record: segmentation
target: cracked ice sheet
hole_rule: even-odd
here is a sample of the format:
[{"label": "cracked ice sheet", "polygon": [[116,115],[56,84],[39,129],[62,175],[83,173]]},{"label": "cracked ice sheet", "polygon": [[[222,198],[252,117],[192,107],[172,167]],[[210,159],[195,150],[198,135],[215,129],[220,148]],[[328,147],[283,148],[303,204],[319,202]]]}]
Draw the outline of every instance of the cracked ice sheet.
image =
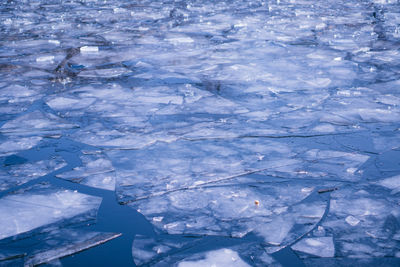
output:
[{"label": "cracked ice sheet", "polygon": [[272,169],[297,163],[298,161],[292,158],[296,155],[289,146],[282,142],[271,141],[263,138],[240,138],[236,139],[210,140],[187,141],[181,140],[170,143],[159,142],[142,150],[114,150],[107,153],[117,171],[117,193],[122,196],[121,201],[129,201],[180,189],[191,188],[202,185],[223,180],[228,180],[234,177],[268,169]]},{"label": "cracked ice sheet", "polygon": [[46,184],[39,184],[32,187],[14,192],[7,195],[0,199],[0,239],[3,239],[32,231],[36,229],[56,223],[61,223],[71,219],[76,222],[80,222],[94,219],[101,202],[101,198],[79,193],[74,191],[58,189]]},{"label": "cracked ice sheet", "polygon": [[[132,253],[136,266],[145,266],[149,265],[156,266],[180,266],[184,262],[198,260],[202,262],[196,262],[197,265],[209,265],[216,264],[216,266],[226,266],[236,265],[240,263],[246,266],[251,262],[251,266],[281,266],[272,257],[268,255],[260,244],[256,242],[236,240],[239,241],[239,245],[232,244],[228,247],[210,251],[209,249],[210,243],[215,244],[222,240],[220,237],[213,239],[198,237],[185,237],[169,235],[165,236],[149,237],[141,235],[136,235],[132,245]],[[194,254],[191,250],[195,249],[200,247],[206,247],[207,251],[202,252],[194,251]],[[204,262],[205,257],[209,262]],[[218,244],[220,247],[225,245]]]},{"label": "cracked ice sheet", "polygon": [[352,153],[339,151],[315,149],[311,149],[302,154],[299,155],[301,162],[295,165],[285,166],[272,171],[268,170],[260,173],[264,173],[274,175],[280,175],[285,177],[302,178],[327,179],[327,180],[331,179],[343,181],[350,181],[354,182],[362,179],[362,170],[360,169],[365,162],[369,159],[369,156],[357,153]]},{"label": "cracked ice sheet", "polygon": [[391,195],[389,190],[379,186],[371,185],[365,185],[363,186],[343,187],[331,194],[331,198],[329,212],[327,216],[321,224],[325,229],[327,234],[333,235],[336,250],[335,255],[337,257],[377,258],[384,257],[399,257],[400,235],[400,220],[399,205],[397,195]]},{"label": "cracked ice sheet", "polygon": [[0,243],[0,251],[2,251],[4,247],[8,249],[12,249],[16,251],[20,250],[22,246],[25,249],[24,266],[34,266],[49,262],[101,244],[118,237],[120,234],[115,233],[95,232],[86,230],[70,228],[65,228],[61,229],[51,229],[29,237],[22,240],[11,240],[7,242]]},{"label": "cracked ice sheet", "polygon": [[36,110],[32,112],[22,115],[14,119],[7,122],[0,128],[0,132],[7,135],[39,135],[53,133],[62,130],[76,128],[77,126],[66,121],[56,116],[56,115]]},{"label": "cracked ice sheet", "polygon": [[131,151],[123,150],[108,151],[107,153],[117,170],[118,177],[116,182],[117,192],[120,202],[127,202],[176,190],[191,188],[216,182],[231,179],[235,177],[255,172],[270,175],[297,179],[302,178],[308,178],[344,181],[356,181],[362,178],[358,170],[369,157],[361,154],[338,151],[313,149],[300,153],[304,148],[297,146],[291,147],[284,142],[271,141],[265,138],[236,138],[238,139],[206,140],[193,141],[181,140],[171,143],[165,143],[159,142],[144,149]]},{"label": "cracked ice sheet", "polygon": [[43,160],[35,162],[31,162],[13,166],[6,171],[0,171],[0,191],[9,189],[14,186],[21,185],[29,181],[48,174],[64,167],[68,164],[60,157],[55,157],[48,160]]},{"label": "cracked ice sheet", "polygon": [[315,194],[315,189],[295,183],[281,182],[277,184],[258,184],[254,185],[238,184],[232,185],[204,187],[193,189],[173,191],[167,194],[151,197],[128,204],[142,213],[158,230],[173,234],[219,235],[224,236],[242,237],[251,232],[262,238],[265,245],[269,246],[268,251],[273,252],[292,243],[311,230],[322,217],[327,206],[327,202]]},{"label": "cracked ice sheet", "polygon": [[80,157],[82,161],[83,166],[79,167],[75,167],[72,171],[62,173],[55,176],[63,179],[93,187],[98,188],[109,190],[115,190],[115,171],[110,160],[102,153],[98,153],[95,151],[93,152],[85,152],[88,153],[94,153],[89,155],[84,155]]}]

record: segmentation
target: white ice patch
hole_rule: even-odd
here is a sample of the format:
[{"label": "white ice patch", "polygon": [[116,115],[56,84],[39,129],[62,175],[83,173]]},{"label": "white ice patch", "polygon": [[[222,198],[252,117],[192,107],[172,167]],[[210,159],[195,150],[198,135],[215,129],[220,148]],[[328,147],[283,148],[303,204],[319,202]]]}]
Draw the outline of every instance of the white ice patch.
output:
[{"label": "white ice patch", "polygon": [[396,175],[398,176],[395,176],[388,178],[382,180],[377,182],[380,185],[390,189],[395,189],[400,188],[400,175]]},{"label": "white ice patch", "polygon": [[6,196],[0,199],[0,240],[12,236],[32,230],[39,227],[43,226],[82,214],[86,213],[92,210],[97,210],[101,202],[101,198],[91,196],[68,190],[50,190],[42,192],[28,191],[22,192],[17,192]]},{"label": "white ice patch", "polygon": [[80,48],[81,53],[94,53],[99,51],[99,48],[96,46],[84,46]]},{"label": "white ice patch", "polygon": [[95,99],[97,98],[81,98],[81,99],[65,97],[50,97],[46,102],[46,104],[50,106],[52,109],[57,110],[62,110],[69,109],[67,110],[83,109],[88,107],[97,100]]},{"label": "white ice patch", "polygon": [[42,139],[41,137],[33,136],[35,137],[30,137],[22,138],[7,140],[1,143],[0,146],[0,155],[8,155],[14,153],[18,151],[25,150],[29,149],[37,145]]},{"label": "white ice patch", "polygon": [[230,249],[222,249],[208,252],[204,255],[204,259],[193,261],[182,261],[178,263],[178,267],[188,267],[207,266],[230,267],[234,266],[237,267],[249,267],[249,265],[241,259],[237,252]]},{"label": "white ice patch", "polygon": [[39,62],[47,62],[47,61],[51,62],[53,61],[55,57],[53,56],[44,56],[36,58],[36,61]]}]

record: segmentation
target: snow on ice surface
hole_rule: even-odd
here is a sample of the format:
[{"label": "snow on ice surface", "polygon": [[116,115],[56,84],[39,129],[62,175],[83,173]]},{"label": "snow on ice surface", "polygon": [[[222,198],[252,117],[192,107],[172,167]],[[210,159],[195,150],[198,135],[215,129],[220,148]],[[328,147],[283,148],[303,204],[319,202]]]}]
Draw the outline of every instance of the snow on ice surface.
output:
[{"label": "snow on ice surface", "polygon": [[[156,263],[172,265],[185,262],[200,263],[238,259],[250,265],[275,265],[269,254],[289,246],[306,265],[386,264],[395,266],[400,253],[398,197],[400,166],[399,139],[400,119],[399,70],[400,9],[398,2],[389,0],[343,1],[248,0],[232,1],[141,1],[138,5],[128,1],[28,1],[16,0],[0,5],[0,163],[0,189],[17,191],[0,195],[0,202],[13,197],[26,196],[37,179],[51,180],[55,177],[74,182],[70,188],[90,187],[115,191],[118,201],[139,211],[163,238],[154,237],[162,245],[165,235],[177,234],[166,246],[179,250],[176,254],[160,246],[161,257]],[[28,219],[7,235],[14,235],[59,222],[86,212],[79,199],[97,199],[87,213],[95,209],[98,198],[62,189],[55,186],[36,196],[52,196],[58,192],[72,196],[79,196],[74,207],[62,209],[54,218],[43,216],[43,222]],[[211,248],[205,239],[206,251],[179,251],[185,234],[241,240],[237,246],[222,244]],[[58,156],[41,160],[28,157],[26,162],[10,165],[5,164],[7,158],[51,150],[55,143],[74,142],[73,149],[53,148]],[[63,199],[45,198],[35,209],[49,208]],[[242,252],[252,246],[260,250],[251,256]],[[3,219],[0,229],[6,230],[11,220]],[[62,242],[63,237],[55,233],[54,242]],[[21,207],[29,216],[33,210]],[[152,252],[158,254],[158,248],[147,255],[153,260]],[[60,256],[70,253],[54,250]],[[133,249],[135,261],[140,258]],[[14,215],[20,221],[25,217]]]},{"label": "snow on ice surface", "polygon": [[45,226],[71,218],[77,217],[78,220],[94,218],[101,202],[101,198],[83,194],[74,191],[57,189],[47,185],[36,185],[34,187],[11,193],[0,199],[1,204],[0,207],[0,225],[2,226],[0,232],[0,239],[2,239],[20,234]]}]

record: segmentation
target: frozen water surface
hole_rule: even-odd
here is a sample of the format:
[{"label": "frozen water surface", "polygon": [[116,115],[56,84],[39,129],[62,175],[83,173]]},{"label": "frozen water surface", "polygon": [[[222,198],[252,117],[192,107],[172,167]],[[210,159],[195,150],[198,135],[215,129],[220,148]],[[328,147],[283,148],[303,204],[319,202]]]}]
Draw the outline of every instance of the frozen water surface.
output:
[{"label": "frozen water surface", "polygon": [[[0,265],[27,266],[42,264],[74,266],[80,265],[237,266],[333,266],[366,265],[396,266],[400,264],[400,74],[399,70],[400,6],[397,0],[302,1],[292,0],[187,1],[69,0],[13,0],[0,5]],[[106,242],[103,246],[80,252]]]}]

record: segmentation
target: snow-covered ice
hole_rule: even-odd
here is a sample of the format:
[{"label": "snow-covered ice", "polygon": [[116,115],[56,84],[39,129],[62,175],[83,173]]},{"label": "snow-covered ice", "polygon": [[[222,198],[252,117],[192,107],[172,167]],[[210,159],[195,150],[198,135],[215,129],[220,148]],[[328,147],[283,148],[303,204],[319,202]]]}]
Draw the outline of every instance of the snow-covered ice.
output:
[{"label": "snow-covered ice", "polygon": [[68,219],[76,217],[76,219],[81,220],[95,219],[96,214],[101,202],[101,198],[91,196],[68,190],[62,190],[54,188],[48,185],[35,185],[34,187],[21,191],[13,192],[0,199],[0,210],[1,214],[0,219],[1,228],[0,233],[0,239],[2,239],[27,232],[32,230]]}]

